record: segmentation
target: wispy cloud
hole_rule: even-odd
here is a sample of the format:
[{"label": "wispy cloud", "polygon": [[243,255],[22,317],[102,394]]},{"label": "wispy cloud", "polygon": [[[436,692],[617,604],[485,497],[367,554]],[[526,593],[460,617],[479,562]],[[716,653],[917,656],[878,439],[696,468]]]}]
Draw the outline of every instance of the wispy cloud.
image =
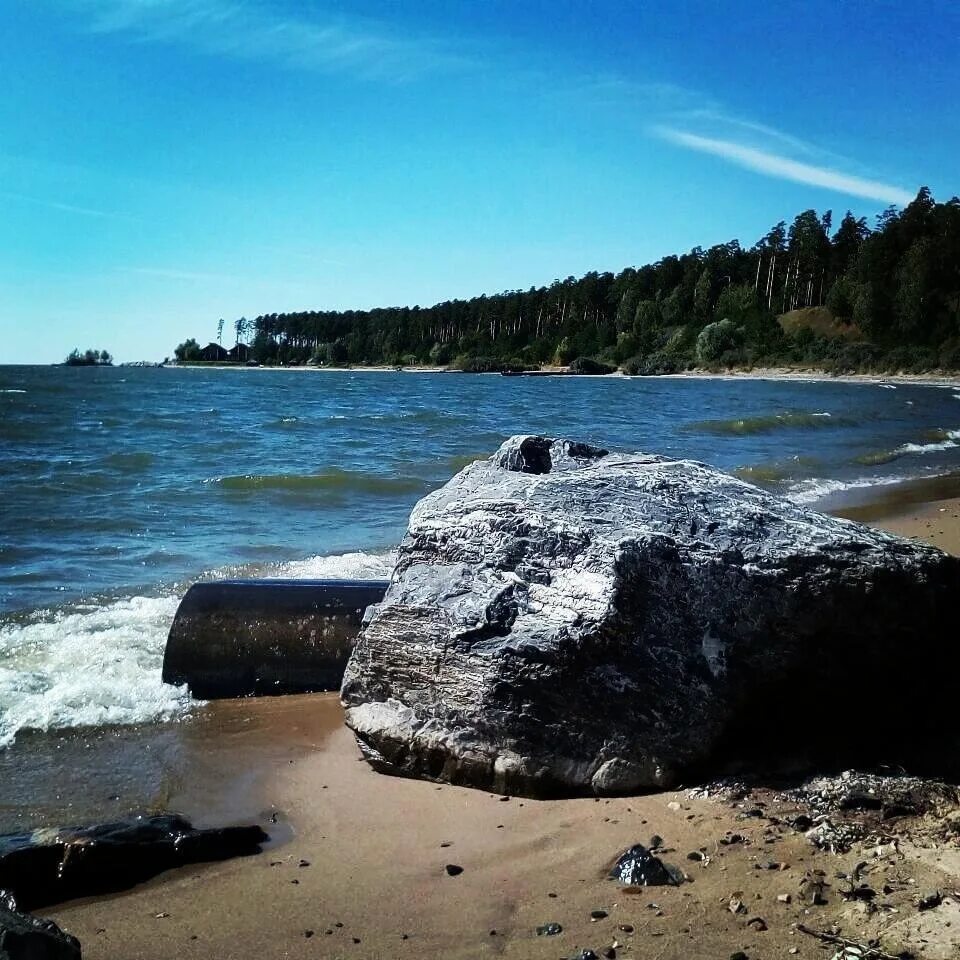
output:
[{"label": "wispy cloud", "polygon": [[[830,167],[817,165],[732,140],[704,136],[665,126],[654,126],[651,131],[659,138],[685,148],[719,157],[738,166],[767,176],[822,188],[861,198],[906,206],[914,196],[905,189],[876,180],[851,175]],[[758,124],[748,124],[758,131],[770,130]]]},{"label": "wispy cloud", "polygon": [[432,38],[394,35],[384,25],[356,18],[291,15],[279,8],[256,2],[239,3],[234,0],[70,0],[74,8],[86,16],[89,29],[96,33],[126,35],[138,41],[174,44],[194,49],[200,53],[239,60],[269,62],[289,68],[328,73],[346,73],[365,78],[400,82],[437,69],[449,69],[466,64],[466,59]]},{"label": "wispy cloud", "polygon": [[140,267],[135,266],[122,268],[123,272],[146,277],[179,281],[206,283],[218,283],[223,282],[234,283],[244,279],[235,275],[192,271],[174,268]]},{"label": "wispy cloud", "polygon": [[53,199],[37,197],[8,191],[0,191],[0,197],[15,201],[44,207],[61,212],[100,219],[122,220],[134,222],[134,218],[118,212],[102,210],[68,203]]}]

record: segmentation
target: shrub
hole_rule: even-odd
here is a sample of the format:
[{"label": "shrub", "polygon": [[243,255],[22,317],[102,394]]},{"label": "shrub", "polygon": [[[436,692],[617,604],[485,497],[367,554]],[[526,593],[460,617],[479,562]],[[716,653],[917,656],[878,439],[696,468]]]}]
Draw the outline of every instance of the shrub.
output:
[{"label": "shrub", "polygon": [[702,364],[710,364],[716,362],[725,352],[737,348],[742,341],[742,332],[730,319],[724,319],[708,324],[702,329],[697,337],[695,350],[697,361]]},{"label": "shrub", "polygon": [[606,375],[614,373],[616,368],[607,364],[585,357],[578,357],[570,364],[569,369],[570,373],[584,375]]}]

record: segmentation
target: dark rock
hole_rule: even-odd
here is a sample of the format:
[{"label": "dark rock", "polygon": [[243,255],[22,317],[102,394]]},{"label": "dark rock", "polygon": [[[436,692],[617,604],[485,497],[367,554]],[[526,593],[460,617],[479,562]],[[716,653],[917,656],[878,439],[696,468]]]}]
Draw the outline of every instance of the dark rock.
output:
[{"label": "dark rock", "polygon": [[[666,787],[739,765],[863,763],[948,764],[957,752],[942,750],[942,732],[952,728],[953,679],[960,664],[955,598],[960,590],[960,561],[925,545],[805,509],[702,464],[641,454],[613,454],[578,442],[514,436],[489,460],[475,462],[414,508],[386,597],[372,611],[346,669],[342,693],[347,719],[366,758],[382,772],[470,785],[500,792],[538,796],[619,794]],[[770,716],[802,715],[837,687],[838,678],[854,676],[861,690],[887,689],[895,682],[896,709],[874,711],[870,724],[849,725],[839,737],[831,723],[805,723],[791,751]]]},{"label": "dark rock", "polygon": [[634,927],[629,924],[618,924],[618,930],[625,933],[634,933]]},{"label": "dark rock", "polygon": [[37,830],[33,834],[0,835],[0,887],[11,890],[21,908],[29,909],[74,898],[121,891],[146,880],[163,871],[190,863],[214,861],[259,853],[261,844],[270,838],[257,825],[196,831],[186,819],[173,815],[139,817],[131,820],[88,827]]},{"label": "dark rock", "polygon": [[608,876],[623,885],[642,885],[646,886],[667,885],[678,885],[682,880],[682,873],[674,868],[666,866],[660,859],[654,856],[642,844],[636,844],[623,853],[618,859]]},{"label": "dark rock", "polygon": [[591,911],[590,916],[591,920],[594,921],[605,919],[608,915],[606,911],[598,909]]},{"label": "dark rock", "polygon": [[564,928],[558,923],[554,922],[550,922],[537,927],[536,932],[538,936],[555,936],[560,934]]},{"label": "dark rock", "polygon": [[18,910],[15,898],[6,891],[0,889],[0,960],[81,960],[81,946],[77,939],[65,933],[52,921],[37,918]]},{"label": "dark rock", "polygon": [[742,951],[738,951],[730,954],[730,960],[749,960],[749,959],[746,953]]},{"label": "dark rock", "polygon": [[617,956],[616,951],[612,946],[610,946],[601,951],[601,955],[608,960],[615,960],[616,956]]},{"label": "dark rock", "polygon": [[597,954],[591,949],[585,948],[573,956],[570,960],[598,960]]},{"label": "dark rock", "polygon": [[448,864],[445,866],[445,870],[448,875],[452,877],[457,876],[463,873],[463,869],[461,866],[454,864]]},{"label": "dark rock", "polygon": [[917,909],[920,911],[930,910],[940,906],[944,898],[939,890],[919,896],[916,901]]}]

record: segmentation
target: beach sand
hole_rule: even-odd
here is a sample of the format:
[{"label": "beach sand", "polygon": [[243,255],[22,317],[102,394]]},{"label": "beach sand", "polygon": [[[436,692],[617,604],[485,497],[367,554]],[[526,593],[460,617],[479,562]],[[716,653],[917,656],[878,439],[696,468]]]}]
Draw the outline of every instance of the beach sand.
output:
[{"label": "beach sand", "polygon": [[[46,913],[81,940],[87,960],[169,960],[179,958],[522,958],[558,960],[590,947],[599,955],[616,942],[615,956],[672,960],[728,957],[741,950],[750,958],[833,956],[820,942],[795,928],[798,922],[821,931],[837,926],[844,936],[862,940],[884,933],[884,945],[909,943],[920,958],[960,956],[960,906],[954,897],[930,912],[918,913],[912,899],[917,892],[960,890],[960,848],[910,845],[836,855],[817,851],[803,835],[746,812],[764,802],[778,806],[772,795],[756,794],[739,805],[716,798],[690,799],[684,791],[622,799],[548,801],[505,799],[484,792],[380,776],[362,761],[334,694],[303,697],[241,702],[262,742],[277,741],[269,763],[258,753],[261,774],[246,787],[259,796],[234,803],[235,808],[260,809],[259,819],[270,833],[269,810],[282,811],[280,834],[290,838],[256,857],[174,871],[122,895],[63,905]],[[871,522],[960,552],[960,499],[875,507]],[[664,837],[664,859],[687,871],[692,883],[624,892],[604,875],[622,850],[654,834]],[[873,887],[890,886],[879,898],[887,907],[871,913],[863,902],[845,902],[835,875],[869,859]],[[800,880],[812,869],[824,869],[829,887],[826,906],[805,906],[799,898]],[[554,921],[564,928],[559,936],[537,936],[536,927]],[[734,831],[747,842],[720,846],[719,839]],[[785,737],[796,731],[797,718],[783,717]],[[686,858],[697,849],[711,857],[707,865]],[[745,913],[731,913],[730,897],[743,901]],[[464,868],[458,877],[446,874],[447,863]],[[287,729],[297,730],[292,746],[284,744]],[[608,915],[592,921],[596,909]]]}]

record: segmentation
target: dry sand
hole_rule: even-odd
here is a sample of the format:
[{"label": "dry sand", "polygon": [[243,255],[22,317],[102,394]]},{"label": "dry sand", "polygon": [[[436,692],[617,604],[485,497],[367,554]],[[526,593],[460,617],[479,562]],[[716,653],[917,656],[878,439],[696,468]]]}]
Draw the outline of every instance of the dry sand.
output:
[{"label": "dry sand", "polygon": [[[907,944],[923,958],[960,957],[960,901],[951,897],[936,909],[919,913],[912,900],[916,892],[960,890],[960,847],[949,845],[858,846],[842,856],[816,851],[803,834],[746,813],[765,801],[764,813],[784,806],[763,790],[738,804],[718,799],[691,799],[683,792],[613,800],[532,801],[377,775],[362,761],[333,694],[287,699],[281,709],[264,700],[244,703],[282,743],[284,726],[291,724],[317,744],[313,752],[277,753],[256,805],[284,812],[294,837],[254,858],[176,871],[119,896],[67,904],[47,913],[81,940],[86,960],[319,957],[370,958],[565,958],[591,947],[599,955],[616,942],[616,957],[665,959],[726,958],[741,950],[752,960],[783,956],[831,958],[834,951],[796,928],[797,923],[861,940],[882,934],[891,948]],[[693,882],[626,892],[604,876],[616,854],[654,834],[664,838],[664,859],[686,870]],[[960,551],[960,500],[903,509],[881,525]],[[850,872],[859,861],[868,861],[883,907],[870,914],[865,904],[843,900],[836,872]],[[806,906],[800,900],[801,880],[813,868],[826,873],[826,906]],[[536,927],[551,922],[562,924],[562,934],[538,937]],[[797,734],[799,718],[780,717],[786,736]],[[686,857],[700,848],[711,858],[705,866]],[[747,841],[725,846],[718,842],[733,831]],[[735,914],[728,908],[732,896],[742,901],[746,912]],[[825,707],[819,722],[841,722]],[[447,863],[464,868],[458,877],[446,874]],[[595,909],[609,915],[592,921]]]}]

